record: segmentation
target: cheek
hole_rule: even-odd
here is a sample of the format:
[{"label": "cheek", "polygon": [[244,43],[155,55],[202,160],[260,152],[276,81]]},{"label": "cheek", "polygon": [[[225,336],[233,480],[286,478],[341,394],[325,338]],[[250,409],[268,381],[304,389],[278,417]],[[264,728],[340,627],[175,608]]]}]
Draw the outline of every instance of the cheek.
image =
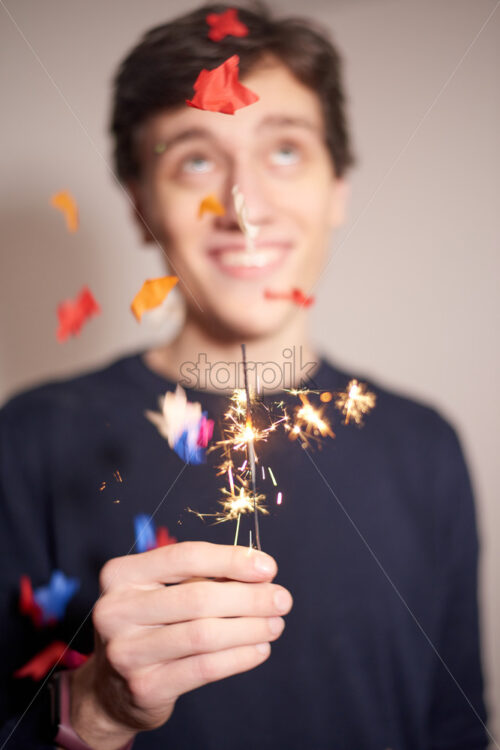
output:
[{"label": "cheek", "polygon": [[198,217],[198,209],[202,198],[194,191],[175,188],[167,183],[162,183],[156,186],[152,203],[153,207],[153,218],[154,224],[158,231],[159,238],[174,254],[185,257],[192,247],[193,252],[205,233],[204,224]]},{"label": "cheek", "polygon": [[295,181],[285,186],[281,193],[281,205],[289,220],[299,234],[299,239],[309,246],[309,252],[322,254],[324,247],[327,243],[330,232],[331,190],[330,181],[320,174],[319,176]]}]

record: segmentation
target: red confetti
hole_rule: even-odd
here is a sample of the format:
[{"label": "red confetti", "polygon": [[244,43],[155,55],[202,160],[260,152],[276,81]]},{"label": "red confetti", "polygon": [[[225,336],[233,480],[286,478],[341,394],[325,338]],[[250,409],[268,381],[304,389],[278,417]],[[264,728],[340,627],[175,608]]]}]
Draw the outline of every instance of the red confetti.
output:
[{"label": "red confetti", "polygon": [[212,70],[203,69],[198,76],[193,86],[195,94],[192,100],[185,100],[188,105],[199,109],[228,114],[233,114],[238,109],[258,101],[259,97],[253,92],[239,82],[238,75],[239,55],[233,55],[219,66]]},{"label": "red confetti", "polygon": [[76,651],[68,648],[67,644],[61,641],[55,641],[37,654],[24,665],[14,672],[14,677],[18,678],[31,677],[34,681],[39,681],[57,664],[61,664],[70,668],[76,668],[85,662],[89,657]]},{"label": "red confetti", "polygon": [[157,547],[167,546],[173,544],[177,543],[177,539],[169,534],[168,528],[164,526],[158,526],[156,533],[156,543]]},{"label": "red confetti", "polygon": [[298,306],[309,307],[313,304],[315,300],[314,296],[306,296],[299,288],[293,288],[290,292],[284,293],[278,293],[267,290],[265,290],[264,295],[266,299],[275,299],[289,300]]},{"label": "red confetti", "polygon": [[75,301],[66,300],[59,304],[57,309],[57,313],[59,321],[59,327],[57,331],[57,339],[61,342],[65,341],[71,335],[78,335],[85,321],[89,318],[100,313],[101,311],[99,306],[88,287],[83,287]]},{"label": "red confetti", "polygon": [[21,614],[29,616],[35,626],[40,627],[43,621],[43,614],[42,610],[35,600],[31,580],[27,575],[22,575],[20,581],[20,587],[19,610]]},{"label": "red confetti", "polygon": [[206,22],[211,27],[208,33],[208,38],[217,42],[229,35],[237,37],[244,37],[248,35],[249,31],[248,27],[237,18],[237,9],[231,8],[221,14],[211,13],[206,16]]}]

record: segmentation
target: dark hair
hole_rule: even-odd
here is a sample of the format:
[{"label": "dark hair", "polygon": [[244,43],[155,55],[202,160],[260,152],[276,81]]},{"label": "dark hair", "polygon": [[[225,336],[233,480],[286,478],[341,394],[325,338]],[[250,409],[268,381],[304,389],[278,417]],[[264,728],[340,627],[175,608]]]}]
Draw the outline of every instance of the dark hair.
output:
[{"label": "dark hair", "polygon": [[228,36],[219,42],[213,42],[208,37],[207,13],[224,13],[230,6],[223,4],[205,5],[189,13],[146,32],[139,43],[121,63],[114,81],[114,97],[110,128],[114,138],[114,156],[116,173],[121,181],[140,176],[140,163],[136,152],[134,136],[138,127],[150,116],[162,110],[178,107],[193,95],[193,84],[201,70],[215,68],[234,53],[240,56],[240,75],[247,73],[267,54],[273,55],[285,64],[299,81],[317,93],[323,109],[327,146],[331,155],[336,175],[340,177],[354,162],[346,121],[345,100],[341,79],[341,59],[335,47],[312,22],[295,18],[273,20],[267,7],[261,2],[252,4],[254,9],[238,7],[238,17],[250,29],[247,37]]}]

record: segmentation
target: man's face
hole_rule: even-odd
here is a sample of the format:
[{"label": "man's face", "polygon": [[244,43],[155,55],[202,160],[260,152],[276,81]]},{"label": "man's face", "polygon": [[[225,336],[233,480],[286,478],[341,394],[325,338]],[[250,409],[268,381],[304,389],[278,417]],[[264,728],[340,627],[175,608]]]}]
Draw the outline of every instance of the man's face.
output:
[{"label": "man's face", "polygon": [[[190,311],[218,334],[234,339],[266,336],[284,328],[293,316],[306,314],[290,301],[266,299],[265,292],[286,293],[297,287],[308,295],[324,266],[330,230],[342,222],[344,210],[345,184],[335,178],[330,156],[325,143],[323,115],[317,95],[298,81],[283,64],[274,62],[255,69],[242,80],[244,84],[260,96],[259,101],[238,111],[233,116],[185,107],[155,115],[142,126],[138,141],[143,172],[140,181],[131,187],[139,211],[170,261],[170,272],[179,276],[179,284]],[[238,226],[232,195],[233,185],[238,185],[246,201],[249,221],[260,228],[253,253],[249,258],[244,236]],[[215,194],[227,211],[221,218],[209,212],[198,218],[199,204],[208,194]],[[157,144],[163,144],[163,153],[154,152]]]}]

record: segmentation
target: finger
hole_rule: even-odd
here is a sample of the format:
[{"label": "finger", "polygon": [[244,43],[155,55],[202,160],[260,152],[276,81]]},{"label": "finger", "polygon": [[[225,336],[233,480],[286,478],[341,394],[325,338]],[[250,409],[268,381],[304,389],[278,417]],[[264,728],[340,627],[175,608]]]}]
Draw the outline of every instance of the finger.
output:
[{"label": "finger", "polygon": [[257,617],[242,617],[238,618],[209,618],[156,628],[152,628],[132,638],[117,638],[108,644],[107,655],[109,660],[116,669],[125,676],[132,671],[197,654],[215,652],[243,646],[252,645],[276,640],[283,631],[285,623],[282,617],[261,618]]},{"label": "finger", "polygon": [[163,625],[172,623],[189,621],[202,618],[227,617],[266,617],[286,614],[292,607],[292,597],[286,589],[276,584],[266,583],[247,584],[233,581],[223,583],[205,580],[149,590],[135,590],[126,596],[118,595],[114,597],[114,620],[116,624],[139,626]]},{"label": "finger", "polygon": [[255,646],[244,646],[212,653],[206,653],[177,660],[153,669],[147,669],[137,672],[129,681],[129,687],[137,703],[145,707],[151,706],[155,707],[162,703],[167,704],[175,699],[180,695],[202,686],[257,667],[269,657],[271,649],[269,643],[262,643]]},{"label": "finger", "polygon": [[112,559],[106,563],[101,572],[100,580],[102,589],[107,589],[129,583],[143,585],[158,583],[177,583],[194,577],[213,578],[225,578],[250,582],[273,579],[277,572],[277,565],[273,558],[265,553],[246,547],[230,545],[221,545],[204,542],[183,542],[162,547],[144,553]]}]

